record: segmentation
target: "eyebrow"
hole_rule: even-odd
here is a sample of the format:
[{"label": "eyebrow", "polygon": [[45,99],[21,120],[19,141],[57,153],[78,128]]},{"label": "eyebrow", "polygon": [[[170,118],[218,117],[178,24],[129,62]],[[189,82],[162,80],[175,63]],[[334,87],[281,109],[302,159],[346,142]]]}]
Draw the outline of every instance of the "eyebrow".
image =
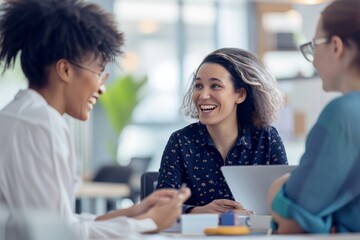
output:
[{"label": "eyebrow", "polygon": [[[213,82],[218,82],[222,83],[223,82],[219,79],[215,77],[211,77],[211,78],[207,80]],[[199,77],[197,77],[193,80],[196,81],[201,81],[201,78]]]}]

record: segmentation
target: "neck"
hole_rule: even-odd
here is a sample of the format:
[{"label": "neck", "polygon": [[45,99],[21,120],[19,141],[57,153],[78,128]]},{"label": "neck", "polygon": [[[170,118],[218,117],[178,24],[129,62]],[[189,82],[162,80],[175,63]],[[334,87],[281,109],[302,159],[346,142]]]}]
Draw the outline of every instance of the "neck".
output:
[{"label": "neck", "polygon": [[238,131],[239,131],[237,122],[233,124],[223,124],[221,125],[219,124],[215,126],[206,126],[210,136],[216,147],[221,154],[223,159],[224,160],[225,160],[228,153],[237,140],[238,135]]},{"label": "neck", "polygon": [[348,72],[347,73],[343,78],[341,82],[343,83],[341,87],[342,89],[341,93],[342,92],[345,93],[355,91],[359,91],[360,89],[360,76],[359,74],[355,74],[355,72],[358,73],[357,70],[353,70]]},{"label": "neck", "polygon": [[65,113],[65,109],[64,104],[62,93],[64,91],[60,91],[60,86],[56,87],[56,86],[49,85],[47,86],[42,88],[30,87],[28,88],[32,89],[37,92],[45,99],[47,103],[60,113],[61,115]]}]

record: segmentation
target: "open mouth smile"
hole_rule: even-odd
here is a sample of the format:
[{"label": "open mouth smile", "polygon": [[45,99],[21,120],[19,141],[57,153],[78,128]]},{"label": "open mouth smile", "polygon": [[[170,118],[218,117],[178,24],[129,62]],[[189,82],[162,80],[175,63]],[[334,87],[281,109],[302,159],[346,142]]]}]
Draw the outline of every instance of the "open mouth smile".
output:
[{"label": "open mouth smile", "polygon": [[97,101],[96,98],[90,98],[89,102],[90,104],[95,105]]},{"label": "open mouth smile", "polygon": [[217,106],[215,105],[208,104],[206,105],[199,105],[200,110],[203,112],[210,112],[217,108]]},{"label": "open mouth smile", "polygon": [[88,102],[88,106],[91,111],[94,105],[95,105],[97,101],[97,97],[96,96],[92,96],[89,100]]}]

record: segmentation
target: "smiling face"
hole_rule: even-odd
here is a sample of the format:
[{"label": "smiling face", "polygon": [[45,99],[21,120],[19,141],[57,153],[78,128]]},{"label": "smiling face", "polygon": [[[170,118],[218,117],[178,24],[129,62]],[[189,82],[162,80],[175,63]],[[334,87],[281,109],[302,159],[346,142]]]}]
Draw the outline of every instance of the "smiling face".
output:
[{"label": "smiling face", "polygon": [[193,102],[197,109],[200,122],[206,125],[211,125],[226,124],[230,126],[237,124],[237,117],[236,113],[237,105],[245,100],[246,96],[246,91],[243,89],[238,90],[240,91],[235,92],[231,74],[221,65],[212,63],[205,63],[200,66],[197,72],[194,82],[194,87],[192,97]]},{"label": "smiling face", "polygon": [[65,92],[65,113],[77,119],[82,120],[87,120],[90,112],[96,103],[98,98],[104,91],[104,83],[106,76],[100,74],[104,71],[105,65],[101,58],[87,57],[82,62],[70,63],[69,61],[70,71],[73,73],[70,80],[67,85]]}]

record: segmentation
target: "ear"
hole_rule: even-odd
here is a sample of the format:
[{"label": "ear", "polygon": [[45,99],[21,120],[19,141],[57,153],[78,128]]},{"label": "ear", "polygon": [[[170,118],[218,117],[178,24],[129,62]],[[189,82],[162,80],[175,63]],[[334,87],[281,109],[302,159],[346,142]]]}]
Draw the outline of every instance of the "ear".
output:
[{"label": "ear", "polygon": [[243,88],[239,88],[241,89],[237,90],[238,96],[236,100],[236,104],[239,104],[245,101],[247,94],[246,90]]},{"label": "ear", "polygon": [[69,82],[70,80],[70,64],[67,60],[63,59],[59,59],[55,64],[55,69],[57,74],[62,81]]},{"label": "ear", "polygon": [[342,57],[343,57],[345,51],[344,46],[345,48],[343,40],[338,36],[334,35],[333,37],[332,35],[330,42],[331,40],[332,49],[333,53],[334,53],[336,58],[339,59]]}]

